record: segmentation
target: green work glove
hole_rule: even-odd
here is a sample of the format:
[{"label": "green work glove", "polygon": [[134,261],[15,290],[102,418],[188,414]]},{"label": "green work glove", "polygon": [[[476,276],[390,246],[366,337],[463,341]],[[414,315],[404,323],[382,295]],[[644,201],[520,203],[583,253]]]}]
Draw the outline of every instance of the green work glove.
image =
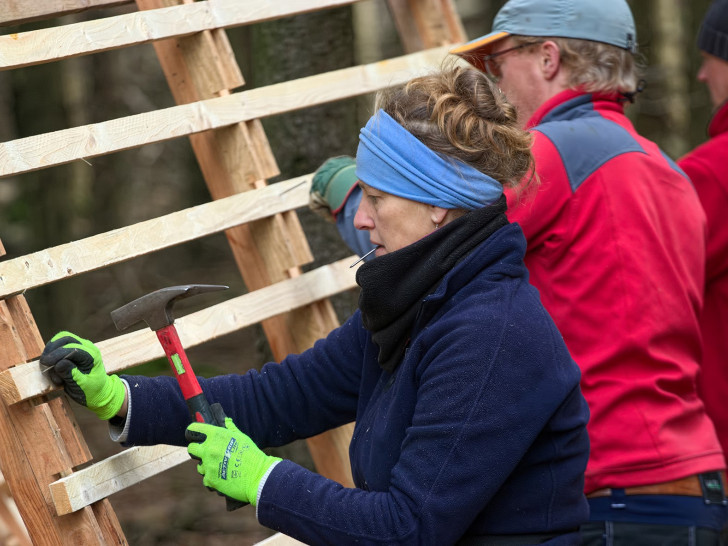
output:
[{"label": "green work glove", "polygon": [[309,198],[309,207],[315,212],[330,221],[334,221],[336,215],[345,203],[347,196],[352,188],[358,181],[356,174],[356,163],[354,158],[347,156],[338,156],[327,160],[318,168],[313,177]]},{"label": "green work glove", "polygon": [[106,375],[99,349],[91,342],[66,331],[62,331],[54,336],[46,346],[40,358],[40,364],[48,368],[51,381],[58,386],[62,385],[70,398],[94,411],[100,419],[109,420],[117,414],[123,403],[126,393],[123,383],[116,375]]},{"label": "green work glove", "polygon": [[193,422],[188,426],[185,435],[189,442],[188,451],[191,457],[199,461],[197,469],[202,476],[204,485],[230,498],[256,505],[258,488],[263,477],[271,466],[282,459],[267,455],[256,446],[252,440],[238,429],[230,418],[225,418],[225,427],[205,423]]}]

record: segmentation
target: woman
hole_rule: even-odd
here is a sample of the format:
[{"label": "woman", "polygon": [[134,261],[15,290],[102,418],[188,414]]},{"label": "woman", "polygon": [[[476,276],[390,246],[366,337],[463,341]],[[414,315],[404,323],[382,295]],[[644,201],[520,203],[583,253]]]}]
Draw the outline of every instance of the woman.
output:
[{"label": "woman", "polygon": [[[185,445],[185,434],[205,485],[235,499],[255,505],[260,523],[311,544],[578,544],[578,526],[588,518],[582,478],[588,455],[587,409],[579,388],[580,373],[529,281],[522,260],[526,245],[520,228],[506,221],[503,185],[516,187],[533,170],[529,136],[519,128],[514,109],[485,77],[475,70],[459,68],[416,79],[379,97],[376,113],[361,131],[356,170],[365,196],[356,216],[357,227],[369,232],[377,257],[356,272],[361,291],[359,310],[343,325],[306,352],[248,373],[199,380],[211,402],[220,402],[228,417],[225,428],[189,422],[188,411],[173,377],[105,376],[97,347],[65,331],[55,336],[40,358],[70,395],[123,429],[120,439],[127,445],[163,443]],[[293,463],[266,455],[258,447],[279,446],[356,420],[349,454],[356,489],[347,489]]]}]

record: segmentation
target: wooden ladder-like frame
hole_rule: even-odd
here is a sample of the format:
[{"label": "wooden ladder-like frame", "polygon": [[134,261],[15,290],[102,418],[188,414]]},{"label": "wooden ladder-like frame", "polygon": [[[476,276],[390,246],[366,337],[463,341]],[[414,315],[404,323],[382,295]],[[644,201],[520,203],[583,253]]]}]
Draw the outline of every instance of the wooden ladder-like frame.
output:
[{"label": "wooden ladder-like frame", "polygon": [[[268,186],[266,180],[280,174],[259,118],[367,92],[405,81],[422,68],[437,66],[451,44],[464,41],[464,31],[450,0],[388,0],[389,7],[408,55],[382,63],[354,67],[249,91],[232,92],[245,83],[223,28],[352,3],[353,0],[286,0],[261,3],[257,0],[135,0],[140,11],[114,17],[0,37],[0,69],[10,69],[152,41],[178,107],[55,132],[0,144],[0,178],[180,136],[188,136],[213,199],[210,203],[0,263],[0,437],[0,465],[33,544],[123,544],[126,539],[107,496],[188,459],[185,449],[166,446],[133,448],[88,466],[92,458],[67,401],[41,372],[37,359],[44,345],[23,293],[27,290],[224,230],[249,293],[175,321],[184,345],[192,346],[255,323],[261,322],[276,360],[307,348],[339,324],[328,297],[355,286],[350,258],[303,274],[301,267],[313,259],[295,210],[307,204],[310,175]],[[353,424],[307,440],[317,472],[351,487],[348,447]],[[109,372],[117,372],[164,355],[151,331],[138,331],[99,342]],[[36,0],[22,3],[0,0],[1,24],[54,17],[74,11],[130,3],[126,0]],[[137,238],[136,233],[157,234],[153,237]],[[124,32],[108,32],[112,28],[125,28]],[[184,129],[174,122],[185,119]],[[304,105],[299,96],[311,97]]]}]

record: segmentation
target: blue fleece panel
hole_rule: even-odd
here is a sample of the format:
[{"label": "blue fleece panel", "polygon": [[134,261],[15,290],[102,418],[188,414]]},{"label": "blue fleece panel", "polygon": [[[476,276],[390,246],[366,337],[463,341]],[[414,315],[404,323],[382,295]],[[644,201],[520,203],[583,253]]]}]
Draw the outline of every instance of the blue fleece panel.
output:
[{"label": "blue fleece panel", "polygon": [[[356,420],[349,456],[357,489],[347,489],[288,460],[274,467],[263,489],[257,511],[260,523],[310,544],[376,544],[447,545],[471,535],[528,533],[573,530],[588,519],[588,506],[583,494],[583,474],[588,456],[587,407],[579,388],[580,373],[529,280],[522,259],[526,243],[519,227],[512,224],[501,228],[449,272],[434,294],[424,300],[405,357],[392,376],[377,365],[378,349],[363,326],[359,312],[308,351],[243,375],[224,376],[200,381],[211,401],[220,401],[229,417],[261,447],[280,445]],[[133,401],[129,444],[184,443],[187,411],[172,378],[128,377]],[[546,544],[578,544],[578,533]]]},{"label": "blue fleece panel", "polygon": [[693,184],[690,178],[676,162],[671,158],[662,150],[660,150],[661,155],[666,161],[670,167],[681,175],[689,181],[693,186]]},{"label": "blue fleece panel", "polygon": [[613,158],[626,153],[632,152],[647,153],[629,133],[629,132],[612,121],[606,119],[593,109],[592,95],[582,95],[560,105],[543,118],[542,122],[534,129],[550,139],[560,154],[573,192],[600,167]]}]

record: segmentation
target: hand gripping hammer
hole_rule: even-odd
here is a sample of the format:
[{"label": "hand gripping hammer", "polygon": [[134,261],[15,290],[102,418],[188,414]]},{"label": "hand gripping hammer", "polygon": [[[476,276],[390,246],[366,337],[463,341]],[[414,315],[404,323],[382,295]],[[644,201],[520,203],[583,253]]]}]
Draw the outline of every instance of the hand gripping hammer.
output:
[{"label": "hand gripping hammer", "polygon": [[[141,321],[145,322],[156,334],[162,346],[188,406],[191,415],[197,421],[224,427],[225,414],[219,403],[209,404],[193,371],[175,328],[172,308],[177,300],[202,293],[227,289],[227,286],[215,285],[192,284],[163,288],[143,296],[111,312],[111,318],[118,330],[122,331]],[[226,496],[228,511],[232,511],[246,504]]]}]

